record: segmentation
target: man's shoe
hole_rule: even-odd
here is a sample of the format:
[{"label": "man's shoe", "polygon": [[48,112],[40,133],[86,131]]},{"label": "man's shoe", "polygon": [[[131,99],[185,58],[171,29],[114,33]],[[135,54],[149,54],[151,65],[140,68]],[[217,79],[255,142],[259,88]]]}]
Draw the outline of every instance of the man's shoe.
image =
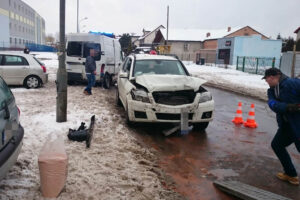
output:
[{"label": "man's shoe", "polygon": [[281,172],[277,174],[277,178],[279,178],[281,180],[286,181],[294,185],[299,185],[299,178],[297,176],[295,177],[288,176],[287,174],[283,173],[281,173]]},{"label": "man's shoe", "polygon": [[82,92],[86,95],[89,95],[88,91],[84,90],[84,92]]}]

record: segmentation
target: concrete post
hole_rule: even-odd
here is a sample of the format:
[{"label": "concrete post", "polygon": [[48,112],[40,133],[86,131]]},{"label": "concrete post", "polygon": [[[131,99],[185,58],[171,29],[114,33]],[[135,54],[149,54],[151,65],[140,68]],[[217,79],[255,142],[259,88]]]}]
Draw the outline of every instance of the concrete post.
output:
[{"label": "concrete post", "polygon": [[65,0],[60,0],[60,37],[59,58],[59,67],[57,73],[57,78],[56,82],[57,86],[57,101],[56,107],[57,105],[56,114],[56,121],[59,122],[66,122],[67,120],[67,75],[65,63],[65,11]]}]

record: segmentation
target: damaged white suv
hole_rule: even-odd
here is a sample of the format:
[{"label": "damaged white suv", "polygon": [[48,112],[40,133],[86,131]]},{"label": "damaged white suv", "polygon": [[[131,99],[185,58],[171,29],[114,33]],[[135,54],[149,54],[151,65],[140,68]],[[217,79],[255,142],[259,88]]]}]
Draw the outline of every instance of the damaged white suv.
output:
[{"label": "damaged white suv", "polygon": [[189,123],[193,125],[195,130],[202,130],[206,129],[209,123],[213,118],[214,102],[210,93],[200,85],[206,82],[199,78],[191,77],[181,61],[170,56],[153,55],[145,54],[132,54],[125,59],[119,73],[117,82],[116,99],[118,105],[123,105],[127,114],[127,121],[129,124],[135,122],[163,122],[167,123],[180,122],[182,109],[188,110]]}]

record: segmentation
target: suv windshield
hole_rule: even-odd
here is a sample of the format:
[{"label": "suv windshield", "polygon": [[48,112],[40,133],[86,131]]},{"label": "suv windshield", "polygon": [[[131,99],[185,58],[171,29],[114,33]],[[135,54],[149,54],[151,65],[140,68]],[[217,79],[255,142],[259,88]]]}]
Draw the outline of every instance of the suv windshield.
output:
[{"label": "suv windshield", "polygon": [[89,42],[71,41],[72,42],[68,42],[67,51],[67,56],[80,57],[85,58],[89,55],[90,49],[95,49],[96,53],[95,60],[99,61],[101,58],[101,48],[100,44],[96,43]]},{"label": "suv windshield", "polygon": [[187,74],[181,63],[177,60],[137,60],[134,67],[133,76],[135,77],[144,74],[160,74],[179,75],[187,75]]},{"label": "suv windshield", "polygon": [[8,87],[1,77],[0,78],[0,110],[4,109],[5,105],[5,101],[8,105],[13,98],[13,95]]}]

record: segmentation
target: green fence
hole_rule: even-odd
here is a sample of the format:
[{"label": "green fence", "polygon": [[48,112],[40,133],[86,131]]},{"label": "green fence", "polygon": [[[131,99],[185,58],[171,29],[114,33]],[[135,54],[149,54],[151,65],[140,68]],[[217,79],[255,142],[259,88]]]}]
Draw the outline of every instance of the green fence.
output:
[{"label": "green fence", "polygon": [[236,69],[241,71],[255,74],[259,74],[263,75],[266,69],[271,68],[271,67],[274,68],[276,59],[275,58],[259,57],[242,57],[238,56],[237,58],[237,62]]}]

